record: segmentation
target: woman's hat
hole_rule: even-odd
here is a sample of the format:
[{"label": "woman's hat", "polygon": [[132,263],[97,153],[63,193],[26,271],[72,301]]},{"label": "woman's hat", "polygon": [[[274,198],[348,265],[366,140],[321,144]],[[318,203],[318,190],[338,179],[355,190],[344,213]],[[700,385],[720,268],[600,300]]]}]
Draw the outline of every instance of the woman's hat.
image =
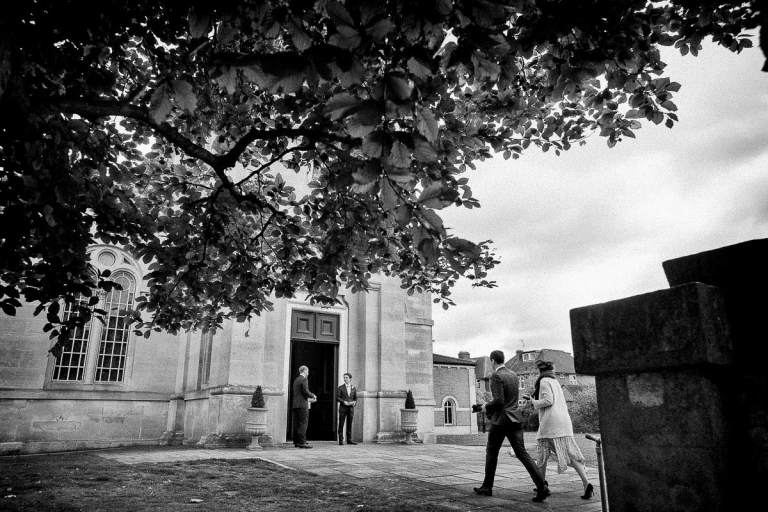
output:
[{"label": "woman's hat", "polygon": [[538,360],[535,363],[538,369],[543,370],[551,369],[554,367],[554,363],[552,361]]}]

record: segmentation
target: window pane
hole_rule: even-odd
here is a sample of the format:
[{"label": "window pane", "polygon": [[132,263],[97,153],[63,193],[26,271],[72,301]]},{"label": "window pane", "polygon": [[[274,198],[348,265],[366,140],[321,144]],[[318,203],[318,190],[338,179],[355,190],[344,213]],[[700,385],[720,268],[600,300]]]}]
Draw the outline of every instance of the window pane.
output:
[{"label": "window pane", "polygon": [[[82,380],[85,367],[85,362],[88,345],[88,340],[91,330],[91,324],[90,320],[84,326],[76,329],[73,335],[71,346],[63,351],[56,361],[54,367],[52,379],[60,381],[77,381]],[[66,308],[63,317],[64,320],[68,320],[72,316],[73,305],[69,304]],[[87,297],[79,296],[75,303],[79,305],[85,305],[88,301]]]},{"label": "window pane", "polygon": [[454,421],[453,422],[454,410],[454,404],[452,400],[449,399],[444,402],[444,425],[453,425]]},{"label": "window pane", "polygon": [[114,275],[113,280],[122,286],[122,290],[114,289],[107,294],[104,308],[107,312],[107,317],[102,331],[96,367],[95,382],[122,382],[126,360],[127,348],[130,332],[126,319],[125,309],[133,308],[135,289],[135,281],[131,275],[125,272],[119,272]]}]

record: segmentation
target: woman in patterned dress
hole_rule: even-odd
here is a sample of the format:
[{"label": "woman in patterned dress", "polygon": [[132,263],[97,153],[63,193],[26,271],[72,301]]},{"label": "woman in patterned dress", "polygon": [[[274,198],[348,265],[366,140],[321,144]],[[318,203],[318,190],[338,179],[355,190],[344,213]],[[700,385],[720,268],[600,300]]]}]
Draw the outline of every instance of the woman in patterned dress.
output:
[{"label": "woman in patterned dress", "polygon": [[554,373],[554,364],[550,361],[538,360],[536,364],[540,374],[535,384],[535,391],[532,397],[522,396],[527,399],[539,413],[539,427],[537,435],[538,451],[537,463],[544,479],[546,476],[546,467],[550,454],[554,455],[557,462],[557,468],[558,474],[564,472],[568,466],[573,467],[580,477],[584,487],[584,494],[581,499],[589,499],[594,495],[594,489],[587,477],[584,466],[585,459],[574,439],[571,419],[569,415],[562,388]]}]

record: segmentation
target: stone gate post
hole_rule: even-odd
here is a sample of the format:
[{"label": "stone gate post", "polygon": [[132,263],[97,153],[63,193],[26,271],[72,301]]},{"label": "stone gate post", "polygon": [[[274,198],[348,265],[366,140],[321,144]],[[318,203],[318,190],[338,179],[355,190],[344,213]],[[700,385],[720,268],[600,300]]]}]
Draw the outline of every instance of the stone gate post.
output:
[{"label": "stone gate post", "polygon": [[734,510],[749,503],[768,481],[768,373],[764,369],[768,345],[768,240],[757,240],[664,262],[663,267],[671,288],[620,300],[575,309],[570,312],[576,372],[595,375],[610,507],[622,511],[701,511]]}]

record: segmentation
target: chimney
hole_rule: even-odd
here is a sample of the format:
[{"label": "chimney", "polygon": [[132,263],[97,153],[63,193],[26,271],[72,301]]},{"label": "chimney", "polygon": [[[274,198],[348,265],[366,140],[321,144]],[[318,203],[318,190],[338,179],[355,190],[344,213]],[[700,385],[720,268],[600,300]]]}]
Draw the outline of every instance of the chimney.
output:
[{"label": "chimney", "polygon": [[461,351],[460,353],[459,351],[458,358],[460,359],[469,360],[470,358],[470,353],[465,351]]}]

